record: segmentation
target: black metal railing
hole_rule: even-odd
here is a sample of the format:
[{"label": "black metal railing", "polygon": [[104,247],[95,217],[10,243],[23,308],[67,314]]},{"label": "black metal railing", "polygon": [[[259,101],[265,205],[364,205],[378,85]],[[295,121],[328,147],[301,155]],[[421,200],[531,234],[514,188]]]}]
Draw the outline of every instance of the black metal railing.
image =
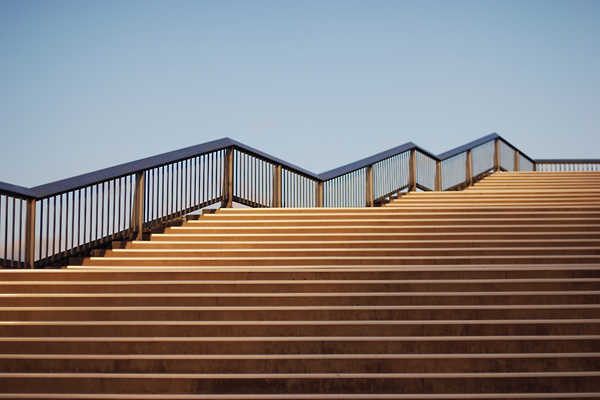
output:
[{"label": "black metal railing", "polygon": [[168,223],[194,211],[219,203],[223,207],[231,207],[234,202],[253,207],[368,207],[380,204],[401,193],[416,190],[458,190],[495,171],[574,170],[599,170],[600,160],[533,160],[495,133],[437,156],[411,142],[322,174],[315,174],[228,138],[218,140],[29,189],[0,182],[0,263],[5,268],[31,268],[48,266],[77,255],[81,255],[114,240],[142,238],[142,232]]}]

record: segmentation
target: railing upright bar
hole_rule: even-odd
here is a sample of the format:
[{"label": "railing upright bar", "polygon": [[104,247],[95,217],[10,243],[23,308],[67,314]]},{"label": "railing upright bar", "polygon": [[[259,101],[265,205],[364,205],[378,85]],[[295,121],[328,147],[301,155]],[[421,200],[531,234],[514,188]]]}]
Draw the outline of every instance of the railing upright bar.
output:
[{"label": "railing upright bar", "polygon": [[517,150],[515,150],[514,159],[514,171],[519,171],[520,169],[520,152]]}]

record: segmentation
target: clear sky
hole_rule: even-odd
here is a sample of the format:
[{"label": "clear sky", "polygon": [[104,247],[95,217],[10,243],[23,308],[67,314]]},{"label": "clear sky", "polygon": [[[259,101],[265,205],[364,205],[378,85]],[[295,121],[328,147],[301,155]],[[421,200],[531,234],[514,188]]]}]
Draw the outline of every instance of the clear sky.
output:
[{"label": "clear sky", "polygon": [[0,0],[0,181],[29,187],[224,137],[232,138],[318,174],[410,141],[438,154],[495,131],[532,158],[600,158],[600,0],[436,1],[327,1],[106,1]]}]

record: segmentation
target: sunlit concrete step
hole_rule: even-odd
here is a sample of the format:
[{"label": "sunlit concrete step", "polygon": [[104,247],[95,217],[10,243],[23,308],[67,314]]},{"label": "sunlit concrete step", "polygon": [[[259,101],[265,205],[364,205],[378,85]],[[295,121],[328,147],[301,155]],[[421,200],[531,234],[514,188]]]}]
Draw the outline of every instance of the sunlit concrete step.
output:
[{"label": "sunlit concrete step", "polygon": [[[377,241],[394,240],[406,242],[437,241],[472,241],[481,240],[482,236],[479,232],[434,232],[426,233],[422,232],[394,233],[379,232],[325,233],[311,233],[310,239],[316,241]],[[155,234],[151,235],[151,241],[140,241],[125,243],[117,242],[113,248],[125,248],[129,246],[136,246],[140,243],[148,243],[157,244],[164,241],[187,242],[205,242],[216,243],[220,242],[269,241],[304,241],[308,238],[301,232],[297,233],[248,233],[232,232],[230,233],[218,233],[206,234],[198,233],[186,235],[181,233],[175,233]],[[564,241],[566,243],[576,242],[581,239],[583,243],[600,239],[600,231],[594,232],[560,231],[550,232],[540,231],[536,232],[487,232],[484,237],[490,241],[504,241],[548,243]]]},{"label": "sunlit concrete step", "polygon": [[573,239],[502,239],[496,238],[492,240],[482,239],[460,240],[407,240],[332,240],[309,238],[310,240],[276,240],[194,241],[139,241],[114,243],[112,255],[123,249],[129,249],[137,251],[163,249],[246,249],[320,249],[335,248],[339,249],[366,248],[374,249],[383,248],[494,248],[502,247],[509,248],[569,248],[573,247],[594,248],[600,249],[600,237],[591,239],[587,238]]},{"label": "sunlit concrete step", "polygon": [[241,355],[237,356],[223,355],[142,355],[130,356],[108,355],[0,355],[0,369],[5,373],[51,373],[57,371],[64,373],[119,373],[154,374],[166,371],[175,374],[195,373],[200,374],[239,374],[251,371],[263,373],[326,373],[332,371],[339,373],[468,373],[594,371],[600,361],[600,353],[543,353],[521,354],[424,354],[418,355],[406,354],[308,355]]},{"label": "sunlit concrete step", "polygon": [[[436,392],[449,393],[469,393],[486,392],[503,393],[509,388],[527,387],[529,392],[600,392],[600,372],[575,371],[577,372],[485,373],[415,373],[399,374],[395,373],[349,374],[328,373],[324,374],[134,374],[32,374],[18,374],[0,373],[0,384],[9,392],[42,392],[79,393],[83,387],[90,393],[104,393],[107,386],[118,393],[219,393],[224,394],[253,393],[257,394],[304,393],[354,394],[358,392],[373,393],[411,393],[415,394]],[[362,381],[363,385],[350,384],[358,379]]]},{"label": "sunlit concrete step", "polygon": [[441,353],[454,354],[477,353],[483,354],[502,353],[506,354],[521,353],[547,353],[600,352],[600,335],[561,335],[471,336],[460,335],[456,336],[353,336],[279,337],[273,336],[263,337],[255,336],[242,338],[233,336],[223,337],[42,337],[0,338],[0,354],[113,354],[130,355],[145,354],[283,354],[428,354]]},{"label": "sunlit concrete step", "polygon": [[178,306],[163,307],[159,306],[81,307],[0,307],[0,318],[4,321],[83,321],[87,320],[100,321],[106,320],[117,321],[145,321],[196,320],[200,321],[259,320],[285,321],[290,320],[411,320],[500,319],[506,320],[521,319],[600,319],[600,304],[586,304],[550,305],[543,305],[458,305],[358,306],[224,306],[208,307],[192,306],[188,307]]},{"label": "sunlit concrete step", "polygon": [[[213,293],[296,293],[329,292],[335,293],[344,292],[423,292],[428,291],[451,292],[496,291],[591,291],[598,290],[600,278],[596,277],[552,278],[492,278],[482,279],[475,276],[471,278],[446,279],[441,277],[430,279],[415,277],[402,280],[391,279],[385,280],[359,279],[328,279],[324,275],[322,280],[283,279],[275,280],[227,280],[222,278],[217,280],[195,280],[191,279],[177,280],[162,280],[158,279],[142,281],[138,280],[76,281],[28,281],[0,282],[0,293],[182,293],[194,292]],[[434,273],[440,273],[433,268]]]},{"label": "sunlit concrete step", "polygon": [[338,224],[323,224],[319,226],[275,226],[267,224],[263,226],[234,226],[207,226],[197,227],[185,226],[168,228],[164,233],[168,235],[179,234],[180,236],[202,234],[202,235],[223,233],[242,234],[302,234],[325,233],[334,234],[341,233],[345,234],[352,233],[388,233],[392,234],[401,233],[467,233],[478,232],[483,234],[501,232],[515,233],[530,232],[600,232],[600,225],[583,219],[577,223],[565,220],[563,224],[545,223],[514,224],[510,223],[496,224],[467,224],[463,222],[449,221],[444,225],[415,225],[403,223],[399,224],[368,224],[351,226]]},{"label": "sunlit concrete step", "polygon": [[226,249],[222,248],[179,248],[175,249],[155,248],[132,248],[107,250],[103,257],[93,257],[92,260],[104,259],[108,260],[128,257],[135,258],[147,258],[166,259],[179,258],[238,257],[332,257],[338,256],[351,257],[416,257],[420,256],[435,257],[449,256],[458,257],[501,256],[571,256],[575,259],[585,255],[600,255],[600,247],[596,246],[584,247],[565,247],[561,246],[543,247],[510,247],[506,246],[494,247],[420,247],[378,246],[351,247],[345,246],[314,247],[305,245],[292,248],[287,247],[275,248],[242,248],[234,247]]},{"label": "sunlit concrete step", "polygon": [[542,225],[558,226],[562,225],[593,224],[600,226],[600,217],[583,213],[576,217],[558,214],[554,216],[540,215],[523,213],[519,216],[504,216],[500,214],[485,216],[467,214],[459,216],[451,215],[444,217],[438,214],[430,214],[424,213],[420,215],[413,214],[409,217],[400,218],[354,219],[347,218],[342,220],[334,219],[264,219],[260,218],[232,220],[220,219],[207,219],[195,221],[191,221],[180,227],[170,227],[168,231],[203,229],[207,227],[233,227],[239,229],[246,227],[250,228],[267,227],[281,227],[285,228],[329,226],[333,224],[343,227],[366,226],[376,225],[381,226],[396,226],[400,225],[417,227],[453,225],[470,225],[474,227],[481,225],[486,226],[491,224],[516,226],[533,224]]},{"label": "sunlit concrete step", "polygon": [[383,219],[393,221],[408,219],[455,219],[459,218],[469,222],[473,219],[531,219],[540,218],[548,219],[561,218],[578,219],[583,218],[600,219],[600,205],[594,206],[594,210],[572,210],[565,207],[555,210],[545,208],[540,210],[508,208],[502,209],[495,207],[490,207],[486,209],[466,207],[460,211],[450,211],[447,206],[441,206],[434,209],[411,208],[408,212],[399,206],[404,203],[399,202],[395,208],[379,208],[388,212],[370,213],[333,213],[329,214],[315,213],[273,213],[247,212],[243,214],[232,214],[228,213],[208,214],[197,220],[188,221],[187,225],[205,225],[212,222],[233,221],[243,223],[252,222],[275,221],[317,221],[324,220],[328,221],[335,220],[351,221],[360,220],[374,220],[379,221]]},{"label": "sunlit concrete step", "polygon": [[0,337],[12,338],[25,337],[87,337],[91,338],[106,337],[226,337],[237,336],[241,338],[255,336],[292,337],[341,336],[387,336],[391,337],[410,336],[515,336],[548,335],[600,335],[600,319],[534,319],[492,320],[485,319],[481,320],[428,320],[408,321],[386,320],[352,320],[330,321],[317,320],[297,321],[127,321],[12,321],[0,322]]},{"label": "sunlit concrete step", "polygon": [[591,265],[596,265],[600,263],[600,254],[576,255],[552,254],[552,251],[538,255],[525,254],[521,255],[474,255],[462,254],[430,256],[424,255],[374,255],[370,253],[362,255],[315,255],[291,254],[287,256],[267,255],[248,256],[229,254],[198,257],[175,256],[171,257],[92,257],[82,260],[82,266],[131,266],[148,267],[177,266],[182,267],[221,266],[225,267],[236,266],[244,266],[249,267],[293,265],[298,266],[330,265],[334,266],[357,265],[369,266],[388,265],[445,265],[518,264],[547,265],[565,263]]}]

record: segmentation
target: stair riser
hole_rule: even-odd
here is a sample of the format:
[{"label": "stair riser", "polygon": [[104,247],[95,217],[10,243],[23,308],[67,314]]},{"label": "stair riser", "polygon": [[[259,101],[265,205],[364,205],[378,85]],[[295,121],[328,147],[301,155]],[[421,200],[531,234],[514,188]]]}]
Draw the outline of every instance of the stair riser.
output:
[{"label": "stair riser", "polygon": [[220,325],[210,324],[198,326],[182,323],[175,325],[160,324],[152,325],[113,325],[103,326],[77,325],[73,326],[48,323],[40,326],[2,326],[1,337],[133,337],[189,337],[252,336],[289,336],[388,336],[392,337],[409,336],[498,336],[531,335],[600,335],[600,323],[571,323],[565,322],[539,323],[517,322],[500,324],[488,321],[484,324],[474,324],[467,321],[442,324],[429,323],[375,324],[354,324],[350,322],[346,325],[321,324],[305,325],[294,324],[266,325],[248,323],[243,325],[233,323]]},{"label": "stair riser", "polygon": [[346,283],[342,281],[333,281],[333,283],[284,283],[278,282],[259,284],[231,284],[215,282],[207,283],[183,283],[179,284],[158,281],[154,284],[135,283],[126,285],[62,284],[21,285],[0,285],[0,293],[162,293],[186,293],[191,292],[214,293],[284,293],[329,292],[413,292],[440,291],[446,292],[499,291],[568,291],[581,290],[590,291],[597,290],[599,282],[595,280],[574,282],[568,280],[552,282],[511,282],[501,283],[496,281],[487,283],[479,282],[443,281],[438,282],[432,281],[423,282],[388,283]]},{"label": "stair riser", "polygon": [[275,337],[267,340],[250,340],[242,338],[224,341],[218,338],[211,340],[197,340],[186,338],[150,339],[136,338],[126,341],[109,340],[105,338],[74,341],[48,341],[42,338],[38,341],[29,340],[20,342],[0,340],[0,354],[119,354],[124,355],[133,354],[196,354],[200,355],[221,354],[317,354],[434,354],[438,353],[459,354],[498,353],[508,354],[515,353],[543,353],[600,352],[600,338],[589,339],[585,337],[575,340],[564,338],[560,340],[545,338],[537,340],[521,336],[515,336],[500,340],[489,338],[483,340],[464,338],[453,340],[421,338],[417,341],[411,339],[393,338],[389,339],[371,338],[348,340],[341,338],[332,338],[326,341],[314,338],[281,340]]},{"label": "stair riser", "polygon": [[94,297],[82,297],[72,296],[66,297],[46,296],[37,298],[12,296],[7,298],[1,298],[2,307],[31,307],[84,306],[89,307],[114,306],[281,306],[372,305],[488,305],[581,304],[600,304],[600,294],[588,295],[562,295],[558,292],[554,295],[523,295],[517,294],[501,296],[470,296],[466,293],[458,296],[411,295],[385,296],[380,296],[368,294],[359,294],[344,296],[322,296],[318,294],[314,296],[286,296],[278,297],[253,295],[229,297],[222,295],[211,297],[206,296],[196,297],[192,292],[188,296],[166,297],[162,296],[150,297],[146,296],[126,297],[118,294],[113,297],[104,296]]},{"label": "stair riser", "polygon": [[244,393],[248,394],[315,393],[347,394],[366,393],[466,393],[489,392],[504,393],[512,387],[518,394],[525,386],[528,392],[594,392],[600,390],[600,381],[597,377],[557,377],[539,378],[523,377],[501,378],[427,378],[420,377],[402,378],[369,378],[354,376],[348,379],[335,378],[325,379],[296,378],[264,379],[214,379],[213,377],[202,379],[195,377],[177,379],[167,375],[162,378],[151,377],[145,378],[60,378],[44,377],[20,378],[0,378],[0,387],[4,387],[6,392],[15,393],[49,392],[68,393],[104,393],[108,387],[112,392],[123,393],[224,393],[235,394]]},{"label": "stair riser", "polygon": [[464,308],[459,310],[434,308],[425,310],[421,309],[392,310],[386,309],[374,310],[237,310],[191,309],[187,310],[175,309],[153,309],[149,311],[139,310],[98,310],[94,309],[78,311],[57,311],[53,309],[44,310],[26,309],[0,309],[0,320],[5,321],[149,321],[252,321],[260,320],[285,321],[299,320],[303,321],[386,320],[472,320],[495,319],[509,320],[514,319],[600,319],[600,308],[592,308],[542,309],[533,307],[525,309],[476,309]]},{"label": "stair riser", "polygon": [[161,359],[159,355],[151,359],[95,359],[91,357],[84,359],[64,359],[59,356],[55,359],[20,359],[0,360],[0,371],[7,373],[147,373],[190,373],[205,374],[274,373],[327,373],[331,371],[338,373],[476,373],[529,372],[594,371],[600,361],[600,357],[555,358],[551,357],[545,358],[465,358],[461,356],[450,358],[405,359],[336,359],[332,358],[298,359],[227,359],[223,360],[213,359]]},{"label": "stair riser", "polygon": [[16,284],[30,285],[30,282],[36,282],[35,286],[41,282],[46,282],[50,285],[57,285],[63,282],[89,282],[95,284],[105,284],[108,291],[113,283],[117,286],[124,283],[144,283],[142,281],[171,281],[161,283],[172,284],[176,281],[192,282],[197,281],[222,281],[239,280],[246,284],[256,281],[274,281],[273,284],[287,284],[286,280],[301,280],[308,284],[315,280],[323,281],[336,280],[335,284],[350,280],[370,281],[377,280],[408,280],[431,279],[435,280],[452,279],[502,279],[498,283],[511,283],[508,279],[530,279],[593,278],[600,279],[600,266],[570,266],[532,267],[527,266],[513,267],[491,267],[487,266],[467,268],[458,267],[430,267],[426,266],[413,268],[399,267],[395,269],[377,270],[373,269],[361,270],[346,269],[342,270],[299,271],[295,269],[280,271],[258,271],[254,270],[234,271],[228,270],[208,271],[198,270],[190,271],[171,269],[139,272],[122,270],[118,271],[96,270],[92,271],[62,270],[3,270],[3,282],[0,282],[0,287],[7,288],[11,286],[2,284],[10,281]]}]

